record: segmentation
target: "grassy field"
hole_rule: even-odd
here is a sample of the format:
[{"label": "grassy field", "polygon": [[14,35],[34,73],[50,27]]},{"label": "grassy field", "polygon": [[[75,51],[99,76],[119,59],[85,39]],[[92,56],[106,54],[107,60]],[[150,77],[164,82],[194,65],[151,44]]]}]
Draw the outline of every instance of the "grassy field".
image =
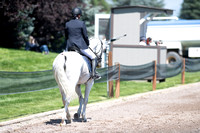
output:
[{"label": "grassy field", "polygon": [[0,48],[0,54],[1,52],[0,59],[0,71],[25,72],[40,71],[44,70],[48,70],[52,69],[52,65],[53,61],[58,54],[56,53],[51,53],[51,52],[47,55],[37,52],[26,51],[22,50],[16,50],[12,49]]},{"label": "grassy field", "polygon": [[[58,87],[54,89],[34,92],[20,94],[4,95],[0,96],[0,121],[4,121],[32,114],[53,110],[63,108],[61,97]],[[1,52],[0,61],[0,71],[9,71],[22,72],[47,70],[52,69],[52,65],[53,61],[57,54],[58,53],[52,53],[45,55],[38,53],[20,50],[16,50],[0,48],[0,54]],[[134,81],[124,81],[120,83],[120,96],[124,96],[131,95],[138,93],[144,93],[142,92],[152,91],[152,84],[147,82],[139,81],[140,82]],[[98,83],[93,86],[91,91],[89,99],[89,103],[98,102],[103,100],[107,100],[111,99],[107,97],[107,83]],[[181,83],[181,75],[179,75],[174,77],[166,79],[166,82],[160,83],[157,84],[157,89],[162,89],[180,85]],[[200,81],[200,72],[195,73],[186,73],[186,78],[185,83],[192,83]],[[78,100],[76,99],[70,103],[70,106],[78,105]],[[84,86],[81,88],[84,89]]]}]

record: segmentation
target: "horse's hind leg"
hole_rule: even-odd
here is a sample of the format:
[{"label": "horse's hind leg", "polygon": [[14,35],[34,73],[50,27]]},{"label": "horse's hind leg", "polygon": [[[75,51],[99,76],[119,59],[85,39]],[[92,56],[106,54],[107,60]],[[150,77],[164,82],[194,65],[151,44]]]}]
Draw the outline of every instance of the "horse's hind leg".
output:
[{"label": "horse's hind leg", "polygon": [[91,89],[93,85],[93,81],[92,80],[90,81],[86,84],[85,92],[84,103],[82,114],[82,118],[83,122],[87,122],[86,113],[86,107],[87,105],[90,92]]},{"label": "horse's hind leg", "polygon": [[77,85],[76,88],[76,92],[79,98],[79,107],[77,113],[74,114],[74,119],[79,119],[80,118],[81,110],[82,110],[83,98],[81,91],[81,89],[80,85]]},{"label": "horse's hind leg", "polygon": [[60,124],[60,125],[64,125],[67,123],[65,121],[67,117],[68,123],[71,123],[71,118],[68,107],[70,102],[70,99],[68,99],[64,96],[62,94],[62,98],[64,106],[64,111],[62,115],[62,120]]},{"label": "horse's hind leg", "polygon": [[71,124],[71,115],[70,115],[68,107],[70,102],[70,98],[69,100],[68,98],[65,104],[65,114],[67,118],[69,124],[70,122]]}]

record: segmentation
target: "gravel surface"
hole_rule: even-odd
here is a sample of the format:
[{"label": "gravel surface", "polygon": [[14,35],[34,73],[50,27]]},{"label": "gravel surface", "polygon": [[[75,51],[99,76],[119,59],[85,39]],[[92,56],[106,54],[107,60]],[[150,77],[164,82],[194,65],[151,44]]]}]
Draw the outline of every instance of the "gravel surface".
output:
[{"label": "gravel surface", "polygon": [[[138,132],[147,133],[151,132],[158,133],[162,132],[165,133],[200,133],[200,83],[192,83],[194,84],[183,85],[166,89],[140,94],[120,98],[92,104],[88,104],[87,111],[87,122],[81,122],[78,120],[73,120],[71,124],[68,124],[64,126],[60,126],[62,110],[58,110],[34,115],[10,121],[0,123],[0,132],[6,133],[10,132],[25,133],[23,132],[37,133],[41,132],[44,133],[49,132],[47,133],[82,132],[86,133],[91,132],[91,133],[96,132],[123,132],[140,133]],[[72,116],[76,111],[78,107],[70,107],[70,112]]]}]

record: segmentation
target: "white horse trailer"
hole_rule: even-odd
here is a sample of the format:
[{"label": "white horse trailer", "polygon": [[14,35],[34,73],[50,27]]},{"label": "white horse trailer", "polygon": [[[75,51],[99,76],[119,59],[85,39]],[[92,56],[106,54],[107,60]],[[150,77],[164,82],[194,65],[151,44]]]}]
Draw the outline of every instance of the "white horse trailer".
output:
[{"label": "white horse trailer", "polygon": [[[171,60],[175,60],[175,56],[191,57],[200,57],[200,20],[172,20],[168,21],[153,21],[149,22],[147,26],[148,26],[146,36],[149,37],[153,37],[151,38],[155,41],[161,40],[162,42],[161,46],[166,46],[167,48],[168,57],[169,62],[171,58]],[[168,54],[174,55],[174,58],[173,58]]]}]

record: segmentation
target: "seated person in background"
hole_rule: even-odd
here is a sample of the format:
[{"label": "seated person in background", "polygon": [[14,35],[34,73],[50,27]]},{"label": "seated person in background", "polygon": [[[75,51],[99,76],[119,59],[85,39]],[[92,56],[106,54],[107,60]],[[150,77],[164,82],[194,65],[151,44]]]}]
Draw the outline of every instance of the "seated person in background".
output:
[{"label": "seated person in background", "polygon": [[38,49],[38,45],[33,37],[34,36],[29,36],[28,42],[26,42],[25,50],[36,51],[40,51]]},{"label": "seated person in background", "polygon": [[162,45],[162,40],[157,41],[155,42],[156,46],[160,46],[161,43]]},{"label": "seated person in background", "polygon": [[47,45],[43,45],[40,47],[40,51],[45,54],[48,54],[49,53],[49,49],[48,49]]},{"label": "seated person in background", "polygon": [[157,45],[153,42],[151,37],[148,37],[146,41],[147,46],[155,46]]},{"label": "seated person in background", "polygon": [[150,37],[148,37],[146,41],[146,43],[149,47],[151,42],[152,42],[152,38]]},{"label": "seated person in background", "polygon": [[141,38],[140,36],[140,41],[139,45],[147,46],[146,45],[146,39],[143,35]]}]

